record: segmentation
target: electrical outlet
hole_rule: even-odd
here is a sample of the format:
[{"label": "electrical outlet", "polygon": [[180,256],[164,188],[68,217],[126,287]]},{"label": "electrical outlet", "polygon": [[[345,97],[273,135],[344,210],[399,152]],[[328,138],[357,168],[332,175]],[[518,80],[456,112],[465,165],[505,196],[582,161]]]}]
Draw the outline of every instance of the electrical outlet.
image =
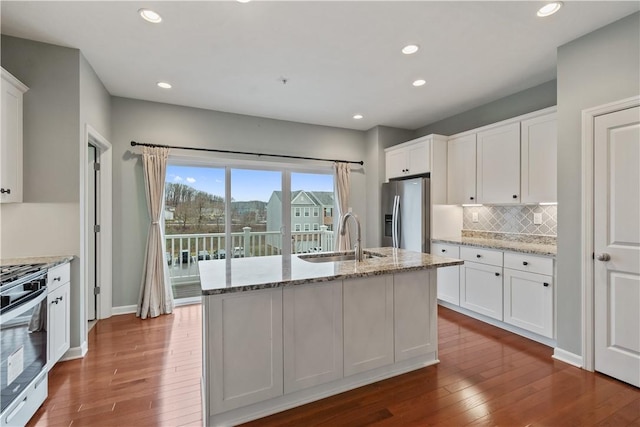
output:
[{"label": "electrical outlet", "polygon": [[479,217],[477,212],[472,212],[472,222],[475,223],[479,222]]},{"label": "electrical outlet", "polygon": [[534,225],[538,225],[542,224],[542,213],[534,213],[533,215],[533,219]]}]

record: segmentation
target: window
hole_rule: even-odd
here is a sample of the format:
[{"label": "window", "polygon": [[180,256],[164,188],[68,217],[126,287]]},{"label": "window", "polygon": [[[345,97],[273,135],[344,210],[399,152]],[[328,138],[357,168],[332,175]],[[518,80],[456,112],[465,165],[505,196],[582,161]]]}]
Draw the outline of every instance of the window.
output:
[{"label": "window", "polygon": [[301,231],[301,224],[297,223],[295,224],[294,225],[294,231]]},{"label": "window", "polygon": [[304,226],[304,231],[310,231],[310,225],[309,223],[305,223]]},{"label": "window", "polygon": [[310,215],[310,209],[309,207],[305,207],[304,210],[304,215],[305,217],[309,217]]},{"label": "window", "polygon": [[319,225],[318,223],[314,223],[313,225],[313,229],[314,231],[318,231],[319,229]]},{"label": "window", "polygon": [[300,217],[301,215],[301,208],[299,207],[295,207],[294,209],[293,207],[294,213],[294,217]]},{"label": "window", "polygon": [[317,207],[313,207],[313,217],[319,217],[319,208]]},{"label": "window", "polygon": [[325,207],[324,210],[324,217],[332,217],[332,208],[330,207]]}]

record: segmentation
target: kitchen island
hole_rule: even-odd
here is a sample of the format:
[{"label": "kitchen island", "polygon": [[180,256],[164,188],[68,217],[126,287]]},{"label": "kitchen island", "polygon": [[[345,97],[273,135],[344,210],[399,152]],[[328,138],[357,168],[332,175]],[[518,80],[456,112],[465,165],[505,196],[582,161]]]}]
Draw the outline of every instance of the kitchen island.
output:
[{"label": "kitchen island", "polygon": [[243,258],[199,262],[203,300],[203,409],[205,425],[233,425],[268,415],[426,366],[437,363],[437,335],[436,268],[462,264],[460,260],[390,248],[375,248],[364,251],[366,258],[359,262],[334,257],[337,253]]}]

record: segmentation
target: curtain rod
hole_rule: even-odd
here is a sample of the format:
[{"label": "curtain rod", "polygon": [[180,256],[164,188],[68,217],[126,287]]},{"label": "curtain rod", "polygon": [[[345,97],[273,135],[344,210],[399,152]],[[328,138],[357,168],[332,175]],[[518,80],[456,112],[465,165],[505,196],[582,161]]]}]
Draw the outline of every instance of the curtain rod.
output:
[{"label": "curtain rod", "polygon": [[139,143],[135,141],[131,141],[131,146],[137,146],[158,147],[178,149],[222,153],[233,154],[254,155],[260,157],[273,157],[295,159],[310,160],[317,161],[338,162],[363,165],[364,161],[349,161],[333,159],[328,159],[311,157],[288,155],[269,154],[261,153],[237,151],[230,150],[214,149],[207,148],[189,147],[174,146],[155,144]]}]

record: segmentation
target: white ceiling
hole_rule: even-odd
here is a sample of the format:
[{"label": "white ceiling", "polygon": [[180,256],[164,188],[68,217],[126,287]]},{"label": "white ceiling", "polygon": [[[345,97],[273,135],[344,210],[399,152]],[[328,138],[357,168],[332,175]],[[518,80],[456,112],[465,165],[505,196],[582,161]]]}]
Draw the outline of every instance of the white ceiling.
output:
[{"label": "white ceiling", "polygon": [[[566,1],[559,13],[543,20],[535,15],[542,1],[477,2],[391,1],[254,1],[244,4],[233,1],[93,1],[1,1],[1,32],[5,34],[80,49],[112,95],[299,122],[365,130],[377,125],[414,129],[556,78],[556,51],[557,47],[640,9],[638,1]],[[142,21],[136,11],[145,6],[162,14],[163,23],[155,25]],[[408,57],[399,50],[409,42],[421,45],[421,51]],[[428,81],[426,85],[417,89],[410,84],[419,77]],[[155,84],[167,80],[174,88],[162,91]],[[351,118],[356,112],[365,115],[361,121]]]}]

